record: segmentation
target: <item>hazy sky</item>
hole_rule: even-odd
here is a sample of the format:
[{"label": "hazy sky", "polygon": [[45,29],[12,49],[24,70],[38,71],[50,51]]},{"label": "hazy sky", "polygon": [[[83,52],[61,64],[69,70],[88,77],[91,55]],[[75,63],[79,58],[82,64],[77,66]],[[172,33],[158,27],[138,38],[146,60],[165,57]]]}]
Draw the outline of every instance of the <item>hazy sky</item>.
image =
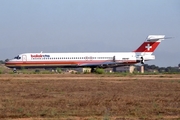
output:
[{"label": "hazy sky", "polygon": [[163,41],[154,53],[156,56],[156,60],[146,63],[161,66],[177,66],[180,62],[180,0],[107,0],[0,0],[0,60],[4,60],[7,58],[12,58],[20,53],[33,52],[91,52],[100,52],[111,51],[117,52],[134,50],[144,42],[146,37],[150,34],[162,34],[175,38],[173,39]]}]

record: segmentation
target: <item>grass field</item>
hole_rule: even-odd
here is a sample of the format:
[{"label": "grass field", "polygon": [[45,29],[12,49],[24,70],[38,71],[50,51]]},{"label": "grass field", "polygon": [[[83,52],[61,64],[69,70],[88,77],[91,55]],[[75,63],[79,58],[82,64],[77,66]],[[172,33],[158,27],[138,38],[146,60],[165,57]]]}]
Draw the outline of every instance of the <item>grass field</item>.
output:
[{"label": "grass field", "polygon": [[180,120],[180,75],[141,75],[123,76],[113,75],[77,74],[70,74],[66,75],[60,74],[0,74],[0,119],[7,119],[34,120],[41,119],[50,120],[54,119],[75,120],[126,120],[149,119],[149,120],[156,119],[175,119]]}]

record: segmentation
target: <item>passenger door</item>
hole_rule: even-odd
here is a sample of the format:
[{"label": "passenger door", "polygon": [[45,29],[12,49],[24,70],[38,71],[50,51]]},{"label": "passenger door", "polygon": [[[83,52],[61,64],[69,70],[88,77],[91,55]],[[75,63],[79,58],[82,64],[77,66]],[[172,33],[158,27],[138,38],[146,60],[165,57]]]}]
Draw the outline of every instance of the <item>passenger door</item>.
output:
[{"label": "passenger door", "polygon": [[22,61],[25,62],[27,61],[27,56],[26,55],[22,55]]}]

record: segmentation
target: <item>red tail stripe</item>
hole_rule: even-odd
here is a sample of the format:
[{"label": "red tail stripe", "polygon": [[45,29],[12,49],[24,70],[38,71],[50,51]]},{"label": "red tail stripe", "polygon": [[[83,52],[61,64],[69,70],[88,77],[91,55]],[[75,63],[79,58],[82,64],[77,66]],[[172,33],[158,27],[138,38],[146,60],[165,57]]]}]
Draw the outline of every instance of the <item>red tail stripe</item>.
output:
[{"label": "red tail stripe", "polygon": [[158,46],[160,42],[144,42],[138,49],[133,52],[154,52],[157,47]]}]

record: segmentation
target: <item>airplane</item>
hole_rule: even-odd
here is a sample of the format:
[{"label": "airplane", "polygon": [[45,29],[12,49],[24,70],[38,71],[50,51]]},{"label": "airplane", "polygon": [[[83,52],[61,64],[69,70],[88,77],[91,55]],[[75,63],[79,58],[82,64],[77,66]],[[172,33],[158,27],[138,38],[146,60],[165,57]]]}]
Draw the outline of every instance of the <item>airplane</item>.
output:
[{"label": "airplane", "polygon": [[76,53],[42,53],[44,52],[36,53],[26,53],[20,54],[5,63],[5,67],[6,66],[10,68],[13,68],[13,71],[16,72],[16,69],[27,68],[62,68],[69,67],[73,68],[82,67],[86,67],[91,68],[92,73],[96,68],[111,68],[116,67],[133,65],[139,63],[144,64],[145,61],[153,60],[155,59],[155,55],[153,55],[153,53],[162,40],[166,39],[164,35],[149,35],[146,40],[147,41],[143,42],[141,46],[135,50],[131,52],[92,52],[84,53],[86,52]]}]

